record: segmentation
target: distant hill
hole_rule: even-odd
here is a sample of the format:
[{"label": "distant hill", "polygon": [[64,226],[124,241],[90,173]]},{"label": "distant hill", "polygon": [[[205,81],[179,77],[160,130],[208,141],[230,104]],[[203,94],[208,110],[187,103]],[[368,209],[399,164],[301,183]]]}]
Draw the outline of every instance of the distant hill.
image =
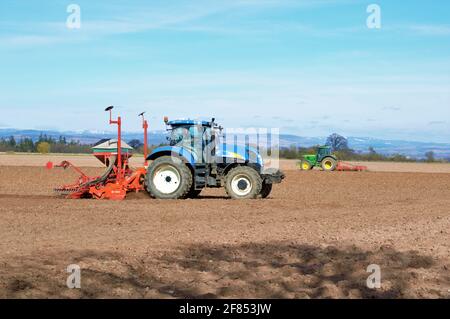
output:
[{"label": "distant hill", "polygon": [[[433,151],[437,158],[450,158],[450,144],[429,142],[431,143],[397,140],[386,140],[363,137],[348,137],[348,146],[358,152],[367,152],[369,147],[373,147],[377,152],[385,155],[400,154],[407,156],[418,158],[423,158],[425,153],[429,151]],[[42,133],[50,137],[57,138],[63,136],[69,141],[73,140],[78,141],[83,144],[93,144],[103,138],[112,138],[116,136],[114,132],[83,131],[77,132],[71,131],[63,132],[47,130],[30,130],[8,129],[0,129],[0,138],[6,138],[13,135],[16,140],[23,138],[30,138],[36,141]],[[326,137],[304,137],[292,135],[281,134],[279,138],[280,146],[283,147],[297,146],[306,147],[325,144]],[[156,145],[166,142],[166,131],[153,131],[149,133],[149,144]],[[123,132],[123,139],[127,141],[134,139],[142,140],[143,136],[142,132]]]},{"label": "distant hill", "polygon": [[[68,142],[73,141],[78,141],[83,144],[93,144],[104,138],[116,138],[117,136],[115,132],[83,131],[78,132],[70,131],[64,131],[64,132],[48,130],[29,130],[7,129],[0,129],[0,138],[7,138],[13,135],[16,140],[20,140],[22,138],[30,138],[34,141],[38,140],[41,134],[57,139],[61,136],[64,136]],[[166,141],[166,132],[164,131],[149,132],[149,144],[154,145],[158,145]],[[143,140],[143,132],[123,132],[123,138],[125,141],[129,141],[133,139]]]}]

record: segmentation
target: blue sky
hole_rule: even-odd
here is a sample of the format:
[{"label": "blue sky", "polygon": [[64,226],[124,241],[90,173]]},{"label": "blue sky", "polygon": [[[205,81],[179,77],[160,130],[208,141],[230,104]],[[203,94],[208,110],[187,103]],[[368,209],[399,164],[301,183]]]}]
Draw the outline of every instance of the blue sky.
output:
[{"label": "blue sky", "polygon": [[[125,119],[124,130],[139,131],[138,113],[145,110],[150,114],[150,126],[154,129],[163,129],[162,116],[167,115],[171,118],[202,118],[215,117],[227,127],[279,127],[281,132],[306,136],[322,136],[337,132],[345,135],[441,142],[450,142],[450,0],[421,1],[297,0],[253,0],[129,1],[43,0],[39,1],[1,0],[0,5],[0,127],[71,130],[108,130],[103,107],[114,104]],[[366,27],[367,5],[377,3],[381,9],[381,29],[370,29]],[[77,3],[81,9],[81,29],[68,29],[66,25],[68,4]]]}]

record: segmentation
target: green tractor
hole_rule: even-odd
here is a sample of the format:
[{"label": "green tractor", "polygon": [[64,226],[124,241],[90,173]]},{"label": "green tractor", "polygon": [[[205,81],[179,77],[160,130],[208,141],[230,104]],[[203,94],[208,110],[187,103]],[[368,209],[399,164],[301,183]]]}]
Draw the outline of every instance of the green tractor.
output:
[{"label": "green tractor", "polygon": [[321,167],[325,171],[332,171],[336,170],[338,163],[337,157],[333,155],[331,151],[331,147],[327,146],[319,146],[316,154],[312,155],[304,155],[303,158],[299,164],[301,169],[307,171],[312,169],[315,167]]}]

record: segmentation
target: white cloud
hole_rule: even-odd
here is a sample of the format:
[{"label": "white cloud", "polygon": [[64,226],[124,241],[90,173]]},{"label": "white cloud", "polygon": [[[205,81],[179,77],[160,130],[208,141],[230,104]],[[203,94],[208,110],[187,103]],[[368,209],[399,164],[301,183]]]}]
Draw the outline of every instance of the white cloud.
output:
[{"label": "white cloud", "polygon": [[[30,46],[39,46],[72,41],[86,41],[119,34],[137,33],[161,29],[188,32],[201,32],[229,34],[244,33],[267,33],[291,31],[314,35],[331,35],[341,32],[346,32],[350,30],[318,30],[311,26],[299,24],[276,24],[263,22],[259,25],[239,25],[233,26],[210,23],[201,23],[202,19],[222,13],[248,9],[252,12],[259,9],[299,7],[325,6],[329,5],[357,3],[361,0],[243,0],[234,1],[222,0],[212,1],[200,0],[195,2],[189,1],[182,1],[174,5],[166,2],[154,3],[150,6],[137,6],[132,3],[125,6],[107,4],[107,15],[100,18],[89,20],[83,14],[83,6],[82,11],[81,30],[70,30],[66,28],[65,21],[30,22],[18,21],[0,21],[0,28],[9,30],[10,34],[2,33],[0,47],[11,48]],[[96,7],[96,11],[102,12],[101,5]],[[71,36],[67,37],[67,32],[72,32]]]},{"label": "white cloud", "polygon": [[47,35],[49,36],[43,35],[15,35],[17,36],[12,35],[10,36],[6,36],[0,37],[1,46],[14,47],[35,46],[52,44],[60,42],[64,39],[56,36]]},{"label": "white cloud", "polygon": [[450,36],[450,25],[416,25],[408,27],[410,30],[419,35],[430,36]]}]

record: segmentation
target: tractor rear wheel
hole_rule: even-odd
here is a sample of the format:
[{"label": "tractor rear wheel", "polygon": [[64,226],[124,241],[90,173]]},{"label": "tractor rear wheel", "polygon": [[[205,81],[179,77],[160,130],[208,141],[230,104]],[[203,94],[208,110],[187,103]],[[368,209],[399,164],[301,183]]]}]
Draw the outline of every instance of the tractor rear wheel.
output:
[{"label": "tractor rear wheel", "polygon": [[248,166],[239,166],[230,170],[226,176],[225,189],[227,193],[231,198],[236,199],[253,199],[260,195],[262,188],[263,183],[261,178],[258,172],[254,169]]},{"label": "tractor rear wheel", "polygon": [[168,156],[163,156],[158,158],[149,166],[147,174],[147,190],[152,197],[159,199],[181,199],[187,197],[193,182],[191,171],[180,159]]},{"label": "tractor rear wheel", "polygon": [[321,165],[323,170],[326,171],[333,171],[335,170],[337,165],[337,161],[333,158],[331,157],[327,157],[323,159]]},{"label": "tractor rear wheel", "polygon": [[265,180],[262,185],[262,188],[260,194],[261,198],[265,199],[266,198],[269,196],[272,190],[272,188],[273,184],[266,183]]},{"label": "tractor rear wheel", "polygon": [[313,168],[311,164],[308,161],[304,160],[302,162],[301,160],[300,166],[302,170],[307,171],[311,170]]}]

